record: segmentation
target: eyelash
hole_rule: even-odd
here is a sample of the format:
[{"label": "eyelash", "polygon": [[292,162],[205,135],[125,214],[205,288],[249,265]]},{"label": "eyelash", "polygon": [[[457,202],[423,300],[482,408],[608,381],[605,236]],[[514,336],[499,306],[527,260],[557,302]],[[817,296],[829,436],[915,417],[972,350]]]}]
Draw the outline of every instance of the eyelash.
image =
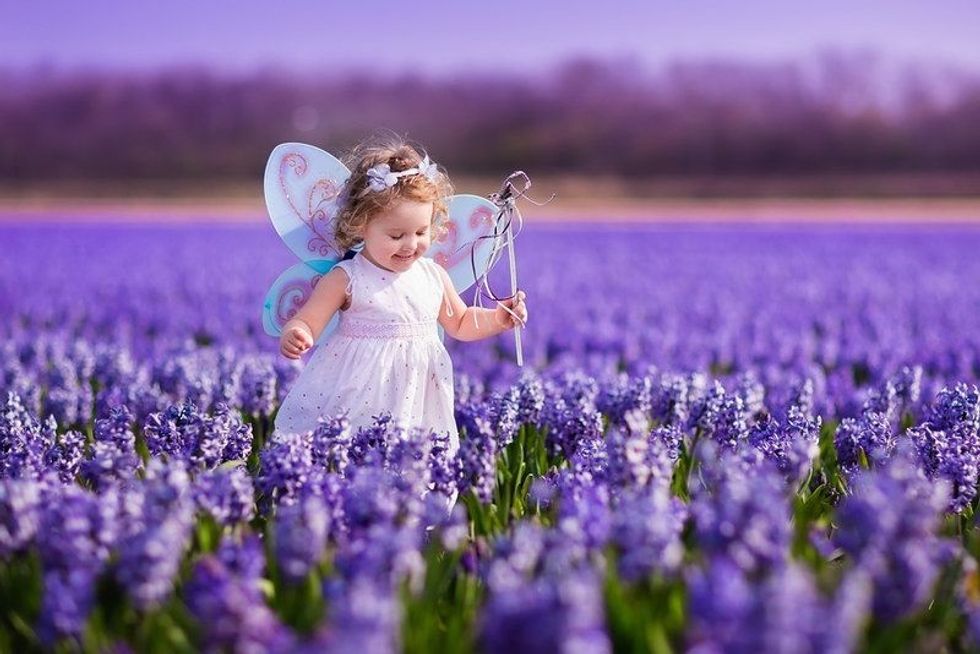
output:
[{"label": "eyelash", "polygon": [[[399,240],[405,235],[399,235],[397,236],[389,236],[394,240]],[[417,233],[420,236],[424,236],[426,232],[425,231]]]}]

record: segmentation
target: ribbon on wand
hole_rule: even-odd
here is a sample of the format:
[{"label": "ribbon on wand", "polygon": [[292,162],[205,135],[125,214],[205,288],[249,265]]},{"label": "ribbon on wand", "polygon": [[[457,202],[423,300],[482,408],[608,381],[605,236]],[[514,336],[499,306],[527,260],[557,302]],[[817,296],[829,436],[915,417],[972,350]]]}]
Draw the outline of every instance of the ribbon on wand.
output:
[{"label": "ribbon on wand", "polygon": [[[517,199],[522,197],[538,205],[544,203],[536,202],[527,196],[527,191],[531,186],[531,182],[525,171],[515,171],[505,179],[499,191],[491,194],[487,198],[498,208],[493,218],[493,227],[492,232],[476,239],[471,245],[471,263],[474,277],[477,281],[478,292],[474,303],[480,305],[481,294],[499,303],[516,297],[518,292],[516,258],[513,241],[523,228],[523,219],[516,203]],[[489,272],[507,249],[511,292],[509,296],[499,297],[493,293],[488,280]],[[478,273],[475,254],[476,250],[476,243],[483,239],[491,239],[492,245],[487,264],[482,275]],[[505,305],[501,305],[512,315],[517,323],[514,330],[517,365],[523,367],[523,353],[521,336],[522,322],[518,316]]]}]

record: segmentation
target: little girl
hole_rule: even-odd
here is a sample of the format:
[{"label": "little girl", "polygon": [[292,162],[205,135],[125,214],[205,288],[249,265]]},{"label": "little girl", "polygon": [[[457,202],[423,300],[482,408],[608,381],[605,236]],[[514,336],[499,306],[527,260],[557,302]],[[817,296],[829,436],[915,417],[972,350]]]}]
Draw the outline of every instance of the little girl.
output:
[{"label": "little girl", "polygon": [[362,243],[359,253],[340,262],[318,282],[310,298],[281,331],[281,354],[294,360],[311,347],[336,311],[342,311],[338,330],[316,350],[279,409],[275,424],[276,432],[297,433],[314,429],[318,418],[346,412],[353,429],[371,425],[375,416],[387,411],[403,427],[421,427],[449,435],[452,452],[459,448],[454,413],[453,364],[437,333],[437,321],[451,337],[466,341],[483,339],[524,324],[528,316],[522,291],[492,310],[465,306],[444,268],[423,255],[447,217],[446,199],[453,191],[447,176],[411,145],[400,139],[358,145],[345,162],[352,171],[344,191],[347,199],[336,218],[335,238],[343,249]]}]

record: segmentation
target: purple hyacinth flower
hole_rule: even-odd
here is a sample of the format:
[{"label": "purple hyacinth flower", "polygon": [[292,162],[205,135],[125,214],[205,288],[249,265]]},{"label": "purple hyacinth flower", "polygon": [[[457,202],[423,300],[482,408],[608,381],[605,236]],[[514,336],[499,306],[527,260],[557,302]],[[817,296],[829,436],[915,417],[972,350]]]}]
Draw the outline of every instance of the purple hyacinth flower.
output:
[{"label": "purple hyacinth flower", "polygon": [[307,650],[312,654],[316,652],[357,652],[365,654],[386,654],[401,651],[402,608],[395,590],[366,576],[358,576],[326,592],[330,596],[332,609],[328,624],[317,635]]},{"label": "purple hyacinth flower", "polygon": [[545,399],[544,385],[540,378],[532,374],[523,374],[517,385],[518,393],[518,420],[520,424],[534,425],[538,423],[541,412],[545,404]]},{"label": "purple hyacinth flower", "polygon": [[609,540],[614,517],[608,490],[605,485],[590,485],[573,492],[567,487],[560,502],[556,530],[560,538],[567,539],[569,544],[573,543],[593,552],[601,551]]},{"label": "purple hyacinth flower", "polygon": [[688,651],[701,653],[728,652],[735,654],[753,654],[757,652],[831,653],[845,654],[854,650],[867,608],[867,594],[856,578],[846,578],[833,598],[824,598],[818,591],[810,573],[795,563],[789,563],[757,579],[748,575],[728,558],[711,558],[705,571],[694,569],[688,576],[690,623],[687,634]]},{"label": "purple hyacinth flower", "polygon": [[690,507],[699,544],[704,552],[711,556],[724,556],[749,573],[769,569],[783,563],[789,555],[790,533],[790,510],[784,481],[775,467],[763,459],[756,461],[751,459],[752,451],[719,455],[710,447],[711,443],[707,443],[701,453],[703,464],[701,483],[694,485]]},{"label": "purple hyacinth flower", "polygon": [[44,456],[44,462],[49,470],[54,470],[63,483],[72,483],[80,470],[81,463],[84,457],[86,442],[85,434],[72,430],[70,430],[56,437],[56,442],[49,447]]},{"label": "purple hyacinth flower", "polygon": [[257,416],[267,416],[272,414],[277,404],[277,384],[278,378],[275,368],[267,356],[256,356],[244,357],[241,362],[240,385],[241,394],[240,399],[241,407],[245,413]]},{"label": "purple hyacinth flower", "polygon": [[86,458],[80,462],[79,469],[80,475],[100,491],[117,484],[132,483],[142,463],[135,450],[135,435],[131,429],[132,415],[128,408],[120,406],[112,409],[109,416],[96,421],[94,431],[94,441]]},{"label": "purple hyacinth flower", "polygon": [[184,592],[188,608],[201,627],[201,649],[205,651],[264,652],[294,651],[296,644],[294,635],[280,621],[275,614],[265,603],[255,579],[244,574],[223,562],[217,555],[207,555],[198,560]]},{"label": "purple hyacinth flower", "polygon": [[115,576],[128,593],[137,608],[145,610],[158,606],[171,592],[184,552],[189,540],[194,508],[189,476],[181,463],[164,464],[160,459],[152,459],[147,471],[147,477],[139,489],[142,501],[140,520],[129,526],[119,545],[119,557],[115,569]]},{"label": "purple hyacinth flower", "polygon": [[91,410],[93,398],[91,384],[82,371],[78,370],[74,362],[64,353],[54,353],[48,362],[43,377],[47,391],[44,398],[44,413],[51,415],[60,425],[83,425],[91,419]]},{"label": "purple hyacinth flower", "polygon": [[189,456],[190,463],[198,467],[210,468],[226,462],[246,460],[252,451],[253,433],[250,425],[243,422],[240,414],[219,401],[215,406],[213,414],[205,417],[196,449]]},{"label": "purple hyacinth flower", "polygon": [[8,392],[4,406],[0,410],[0,478],[37,477],[45,471],[44,455],[47,449],[54,443],[55,433],[55,425],[52,419],[42,425],[23,404],[19,396]]},{"label": "purple hyacinth flower", "polygon": [[974,432],[980,431],[980,390],[975,386],[970,386],[964,383],[958,383],[952,388],[946,387],[940,390],[930,408],[927,422],[931,428],[938,430],[953,429],[962,426]]},{"label": "purple hyacinth flower", "polygon": [[391,433],[397,427],[391,414],[386,411],[374,417],[373,423],[369,426],[360,428],[353,437],[349,451],[350,461],[356,465],[362,465],[386,461],[388,456],[387,447],[392,440]]},{"label": "purple hyacinth flower", "polygon": [[254,534],[246,534],[239,540],[229,537],[223,539],[215,554],[228,571],[240,579],[257,587],[262,578],[266,563],[263,544],[259,537]]},{"label": "purple hyacinth flower", "polygon": [[392,590],[404,583],[414,593],[421,592],[425,574],[425,563],[420,551],[423,540],[420,530],[413,525],[394,525],[389,523],[379,522],[358,532],[337,552],[335,563],[339,577],[345,584],[357,578],[367,578]]},{"label": "purple hyacinth flower", "polygon": [[681,538],[688,514],[687,506],[672,494],[667,485],[653,485],[648,488],[629,489],[618,497],[613,515],[612,538],[620,552],[617,562],[619,573],[625,580],[636,581],[655,572],[668,576],[678,572],[682,563],[684,548]]},{"label": "purple hyacinth flower", "polygon": [[32,543],[39,528],[41,514],[42,484],[34,479],[0,479],[0,558],[7,561],[12,554],[25,548]]},{"label": "purple hyacinth flower", "polygon": [[304,434],[287,434],[279,435],[260,452],[260,471],[255,481],[257,489],[262,493],[263,497],[261,509],[266,510],[276,504],[286,504],[295,502],[300,496],[307,485],[314,482],[318,477],[318,469],[313,464],[312,433]]},{"label": "purple hyacinth flower", "polygon": [[44,571],[44,594],[38,628],[41,638],[49,645],[61,637],[79,635],[91,610],[94,600],[95,581],[109,557],[109,546],[115,542],[118,533],[116,499],[112,492],[99,496],[72,485],[50,487],[45,493],[36,543]]},{"label": "purple hyacinth flower", "polygon": [[894,375],[888,378],[877,387],[873,389],[865,400],[862,410],[880,413],[886,416],[890,422],[897,423],[904,412],[913,410],[919,401],[921,390],[921,382],[923,370],[921,366],[905,366]]},{"label": "purple hyacinth flower", "polygon": [[66,569],[46,570],[43,575],[44,592],[37,631],[43,642],[50,647],[64,637],[77,637],[81,634],[95,603],[96,570],[84,564],[77,567]]},{"label": "purple hyacinth flower", "polygon": [[488,601],[479,620],[478,639],[480,650],[484,652],[556,652],[569,651],[599,654],[611,653],[611,643],[606,632],[601,589],[598,576],[592,570],[581,568],[563,574],[529,579],[518,577],[503,585],[491,584]]},{"label": "purple hyacinth flower", "polygon": [[457,408],[456,417],[461,433],[460,447],[457,458],[459,469],[457,480],[460,494],[472,490],[481,502],[490,502],[496,483],[496,468],[497,442],[494,435],[492,421],[488,411],[483,405],[471,404]]},{"label": "purple hyacinth flower", "polygon": [[846,471],[853,471],[859,467],[862,453],[872,465],[876,465],[885,461],[892,455],[896,445],[896,436],[886,414],[867,412],[856,418],[843,418],[835,434],[835,445],[840,466]]},{"label": "purple hyacinth flower", "polygon": [[616,488],[639,488],[649,484],[669,486],[673,472],[673,464],[676,459],[676,451],[670,451],[671,444],[665,441],[654,433],[649,434],[612,428],[605,438],[608,466],[606,480]]},{"label": "purple hyacinth flower", "polygon": [[947,543],[935,535],[941,515],[948,500],[948,486],[941,481],[933,483],[913,464],[911,446],[903,441],[902,448],[885,465],[873,470],[859,472],[852,481],[853,492],[842,503],[837,512],[838,530],[834,541],[849,555],[855,566],[869,573],[874,585],[873,611],[876,617],[884,621],[900,619],[914,611],[931,596],[933,586],[948,555]]},{"label": "purple hyacinth flower", "polygon": [[798,483],[809,469],[813,460],[819,452],[819,437],[821,418],[805,414],[795,406],[790,406],[782,424],[776,421],[773,417],[767,415],[750,427],[748,440],[751,445],[759,451],[780,470],[790,483]]},{"label": "purple hyacinth flower", "polygon": [[275,552],[278,568],[283,578],[290,582],[295,583],[303,579],[322,558],[326,544],[330,525],[326,508],[322,499],[314,495],[309,495],[290,505],[281,505],[277,511],[275,522]]},{"label": "purple hyacinth flower", "polygon": [[498,450],[505,448],[514,438],[521,423],[520,418],[520,392],[516,387],[512,387],[507,392],[500,394],[492,394],[488,402],[489,417],[495,437]]},{"label": "purple hyacinth flower", "polygon": [[630,379],[626,374],[620,374],[617,378],[606,382],[601,386],[595,400],[597,409],[608,416],[611,423],[616,425],[633,427],[637,430],[644,430],[648,427],[647,423],[651,408],[652,378],[645,376]]},{"label": "purple hyacinth flower", "polygon": [[358,467],[347,479],[345,487],[341,491],[345,521],[348,532],[353,536],[364,533],[373,526],[379,524],[392,524],[399,514],[405,499],[397,490],[397,478],[400,473],[375,466]]},{"label": "purple hyacinth flower", "polygon": [[312,434],[313,457],[314,464],[321,466],[332,472],[343,473],[347,468],[349,461],[349,451],[353,438],[348,418],[344,414],[330,418],[320,418]]},{"label": "purple hyacinth flower", "polygon": [[251,477],[242,465],[231,468],[220,468],[204,472],[195,477],[193,495],[196,506],[201,511],[210,514],[217,523],[224,526],[232,526],[241,522],[249,522],[255,515],[254,491]]},{"label": "purple hyacinth flower", "polygon": [[658,387],[651,390],[651,410],[653,418],[663,424],[683,426],[689,423],[690,413],[706,385],[706,379],[703,375],[697,374],[686,376],[670,373],[665,373],[660,378]]},{"label": "purple hyacinth flower", "polygon": [[561,398],[546,406],[542,413],[543,422],[548,428],[545,442],[551,456],[562,455],[570,459],[582,444],[601,437],[603,430],[603,416],[597,409],[590,407],[580,400],[578,404],[570,404]]},{"label": "purple hyacinth flower", "polygon": [[197,442],[204,418],[193,403],[188,402],[169,406],[164,412],[150,415],[143,427],[143,431],[147,446],[151,454],[155,456],[166,455],[173,459],[184,459],[189,451],[193,449]]}]

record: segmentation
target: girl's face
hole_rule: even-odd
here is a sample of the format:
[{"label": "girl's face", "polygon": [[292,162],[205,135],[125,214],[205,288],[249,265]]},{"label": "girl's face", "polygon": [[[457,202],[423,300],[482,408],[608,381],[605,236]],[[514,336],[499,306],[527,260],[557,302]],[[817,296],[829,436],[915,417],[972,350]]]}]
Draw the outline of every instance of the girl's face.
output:
[{"label": "girl's face", "polygon": [[363,231],[364,246],[363,252],[372,263],[394,272],[406,271],[430,246],[433,203],[401,199],[394,202],[389,209],[372,217]]}]

